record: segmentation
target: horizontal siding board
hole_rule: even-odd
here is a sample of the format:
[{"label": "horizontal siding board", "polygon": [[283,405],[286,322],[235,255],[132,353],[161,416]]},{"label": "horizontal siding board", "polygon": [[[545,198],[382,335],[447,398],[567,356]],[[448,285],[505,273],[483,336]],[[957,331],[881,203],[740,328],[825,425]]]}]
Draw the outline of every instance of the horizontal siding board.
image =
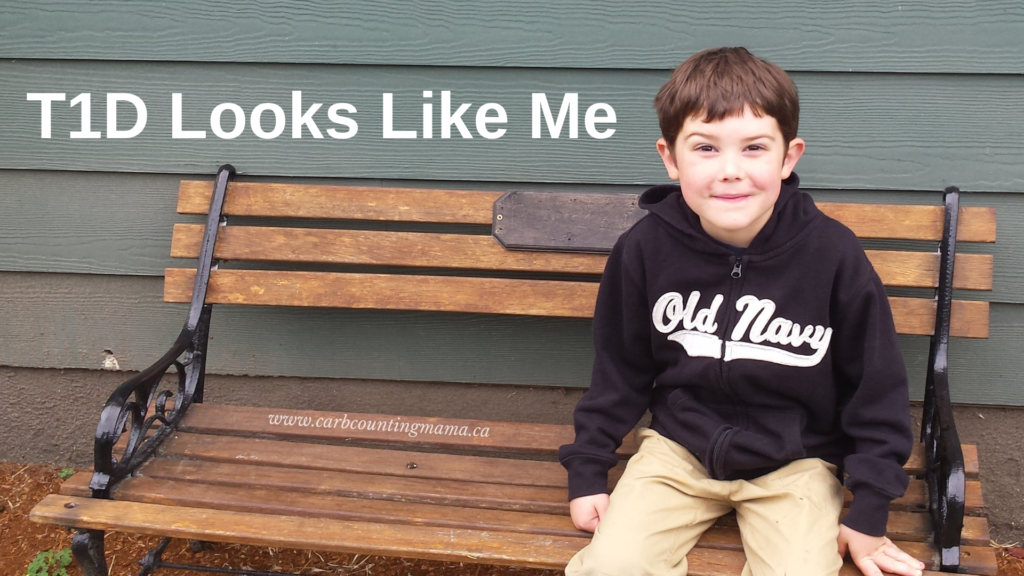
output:
[{"label": "horizontal siding board", "polygon": [[[220,163],[231,162],[242,174],[253,175],[551,183],[643,184],[664,182],[665,173],[652,145],[659,135],[650,101],[667,76],[666,71],[389,67],[249,64],[128,63],[18,60],[0,64],[0,168],[163,173],[213,173]],[[1024,182],[1018,161],[1024,151],[1024,75],[797,74],[793,74],[802,96],[801,134],[810,144],[798,168],[806,187],[909,190],[938,189],[954,184],[971,191],[1021,192]],[[290,119],[282,137],[263,141],[248,130],[234,140],[220,140],[209,131],[209,114],[218,103],[235,102],[248,113],[259,103],[274,102],[291,118],[291,91],[302,90],[304,108],[317,101],[326,105],[314,116],[322,131],[331,126],[325,110],[334,102],[347,102],[357,108],[358,134],[349,140],[291,138]],[[440,90],[452,90],[454,105],[474,103],[467,115],[469,131],[474,131],[474,115],[482,103],[498,102],[508,110],[508,133],[502,138],[386,140],[382,136],[382,92],[395,93],[395,129],[420,129],[422,90],[434,90],[435,135],[439,135]],[[534,91],[549,93],[557,108],[562,92],[580,93],[580,116],[592,102],[612,104],[617,114],[616,134],[606,140],[589,139],[580,118],[580,139],[558,138],[531,139],[531,95]],[[144,133],[130,140],[71,140],[67,133],[80,128],[79,108],[71,109],[68,101],[81,91],[93,93],[93,129],[105,129],[103,93],[131,91],[147,103],[149,120]],[[69,100],[53,105],[53,139],[40,139],[39,103],[26,101],[26,92],[66,92]],[[207,129],[206,140],[171,139],[170,108],[172,92],[184,93],[184,129]],[[125,128],[134,116],[126,111]]]},{"label": "horizontal siding board", "polygon": [[[210,360],[213,373],[523,384],[528,385],[588,386],[593,358],[590,321],[578,320],[453,314],[217,306],[214,310]],[[45,368],[98,368],[103,360],[102,349],[113,350],[123,369],[142,369],[166,350],[183,323],[187,306],[162,303],[160,279],[89,275],[0,273],[0,365]],[[966,403],[1024,405],[1024,392],[1016,378],[1024,369],[1019,351],[1024,347],[1024,305],[993,304],[991,340],[953,339],[949,350],[953,401]],[[913,398],[922,398],[928,338],[900,337],[901,346],[908,368]]]},{"label": "horizontal siding board", "polygon": [[0,14],[0,53],[10,58],[417,65],[667,69],[689,54],[710,46],[743,45],[791,70],[987,73],[1024,73],[1024,9],[1014,0],[969,3],[940,0],[893,3],[880,0],[823,2],[795,0],[759,4],[732,0],[711,3],[565,0],[554,2],[540,0],[408,3],[247,0],[128,4],[109,0],[84,3],[65,1],[13,3]]},{"label": "horizontal siding board", "polygon": [[185,219],[174,214],[179,177],[166,175],[14,171],[0,171],[0,270],[91,273],[96,274],[162,274],[162,269],[174,262],[169,256],[171,230],[175,219]]},{"label": "horizontal siding board", "polygon": [[[162,276],[165,268],[185,266],[186,261],[169,258],[172,226],[178,222],[201,222],[201,217],[175,214],[178,185],[183,176],[171,174],[129,174],[78,172],[0,170],[0,271],[80,273]],[[996,207],[998,238],[994,245],[959,244],[960,251],[995,255],[994,292],[958,294],[958,298],[977,298],[1004,303],[1024,303],[1024,194],[975,193],[962,195],[963,205]],[[563,185],[512,183],[439,181],[430,182],[269,178],[274,181],[296,181],[352,185],[500,190],[529,188],[632,193],[643,191],[643,187],[570,184]],[[939,204],[940,192],[858,191],[810,191],[818,201],[923,204]],[[912,250],[932,249],[918,243],[902,246]],[[212,175],[188,175],[187,177],[212,179]],[[886,248],[900,248],[901,244],[891,243]]]}]

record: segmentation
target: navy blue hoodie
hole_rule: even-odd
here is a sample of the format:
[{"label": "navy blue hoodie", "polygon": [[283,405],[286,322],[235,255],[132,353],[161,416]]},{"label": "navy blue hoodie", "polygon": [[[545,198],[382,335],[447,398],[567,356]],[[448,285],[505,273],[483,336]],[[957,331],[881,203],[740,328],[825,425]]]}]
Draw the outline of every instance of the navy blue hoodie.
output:
[{"label": "navy blue hoodie", "polygon": [[575,443],[561,446],[558,458],[569,474],[569,498],[607,492],[607,470],[619,462],[615,450],[648,408],[652,414],[652,428],[688,449],[703,463],[711,478],[723,480],[749,479],[769,473],[796,459],[816,457],[835,464],[847,475],[845,483],[855,496],[844,524],[867,535],[884,536],[890,501],[903,495],[909,480],[903,468],[912,448],[907,380],[887,299],[881,283],[852,231],[819,211],[810,196],[799,191],[796,174],[785,180],[770,219],[740,257],[705,234],[695,213],[684,202],[678,185],[653,187],[640,196],[640,206],[650,212],[622,235],[612,249],[599,289],[593,323],[595,356],[591,386],[575,408]]}]

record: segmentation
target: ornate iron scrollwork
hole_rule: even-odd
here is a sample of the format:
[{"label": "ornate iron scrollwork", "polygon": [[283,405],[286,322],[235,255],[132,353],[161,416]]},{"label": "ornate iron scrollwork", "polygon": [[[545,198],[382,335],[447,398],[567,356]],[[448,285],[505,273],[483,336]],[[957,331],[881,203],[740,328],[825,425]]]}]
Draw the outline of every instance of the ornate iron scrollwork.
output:
[{"label": "ornate iron scrollwork", "polygon": [[[225,164],[218,171],[198,263],[197,271],[188,318],[171,349],[152,365],[119,386],[109,398],[101,413],[95,438],[94,471],[90,484],[93,498],[109,498],[110,491],[116,484],[136,471],[139,467],[178,426],[192,402],[202,402],[207,346],[212,306],[204,303],[213,263],[213,251],[218,231],[223,220],[222,210],[228,182],[234,174],[234,167]],[[162,388],[162,381],[173,366],[176,374],[176,389]],[[115,448],[126,432],[128,436],[123,449],[116,457]]]},{"label": "ornate iron scrollwork", "polygon": [[[174,431],[196,396],[197,385],[205,369],[204,351],[208,330],[211,306],[205,305],[201,314],[200,330],[184,328],[172,348],[157,362],[120,386],[110,397],[101,414],[95,442],[94,474],[90,484],[94,497],[105,498],[109,496],[109,491],[116,483],[133,473],[156,449],[167,436]],[[170,388],[162,386],[165,376],[173,366],[177,377]],[[127,439],[119,455],[115,455],[116,446],[127,433]]]}]

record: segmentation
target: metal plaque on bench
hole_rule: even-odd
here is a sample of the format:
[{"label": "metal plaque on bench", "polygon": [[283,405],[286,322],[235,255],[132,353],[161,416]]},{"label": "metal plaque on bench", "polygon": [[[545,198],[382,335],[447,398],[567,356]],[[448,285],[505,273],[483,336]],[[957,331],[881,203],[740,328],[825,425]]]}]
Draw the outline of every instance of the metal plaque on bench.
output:
[{"label": "metal plaque on bench", "polygon": [[619,236],[648,212],[637,206],[638,194],[626,194],[511,190],[495,201],[492,223],[492,234],[506,249],[604,253],[608,253]]}]

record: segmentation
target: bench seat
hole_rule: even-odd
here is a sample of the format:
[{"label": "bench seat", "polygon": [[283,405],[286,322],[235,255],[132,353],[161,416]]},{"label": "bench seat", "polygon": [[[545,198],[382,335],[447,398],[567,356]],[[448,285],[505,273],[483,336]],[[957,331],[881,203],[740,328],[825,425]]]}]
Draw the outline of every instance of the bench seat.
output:
[{"label": "bench seat", "polygon": [[[116,530],[194,539],[264,545],[560,569],[592,536],[575,528],[568,514],[566,474],[555,459],[559,445],[573,440],[572,426],[274,409],[196,403],[153,457],[112,491],[110,501],[90,499],[90,473],[80,472],[64,483],[60,494],[48,496],[32,513],[34,519],[77,528]],[[887,535],[912,556],[937,569],[936,549],[929,541],[930,524],[923,475],[925,450],[918,444],[905,468],[913,478],[906,495],[892,503]],[[963,445],[967,486],[961,569],[971,574],[996,575],[996,561],[989,537],[974,445]],[[691,574],[738,575],[743,565],[742,547],[734,515],[727,515],[702,536],[691,556]],[[346,420],[350,422],[414,422],[470,431],[487,428],[487,436],[399,433],[394,431],[323,428],[313,424]],[[630,433],[619,452],[625,460],[637,448]],[[624,468],[624,460],[609,474],[612,487]],[[859,574],[851,564],[842,573]]]}]

